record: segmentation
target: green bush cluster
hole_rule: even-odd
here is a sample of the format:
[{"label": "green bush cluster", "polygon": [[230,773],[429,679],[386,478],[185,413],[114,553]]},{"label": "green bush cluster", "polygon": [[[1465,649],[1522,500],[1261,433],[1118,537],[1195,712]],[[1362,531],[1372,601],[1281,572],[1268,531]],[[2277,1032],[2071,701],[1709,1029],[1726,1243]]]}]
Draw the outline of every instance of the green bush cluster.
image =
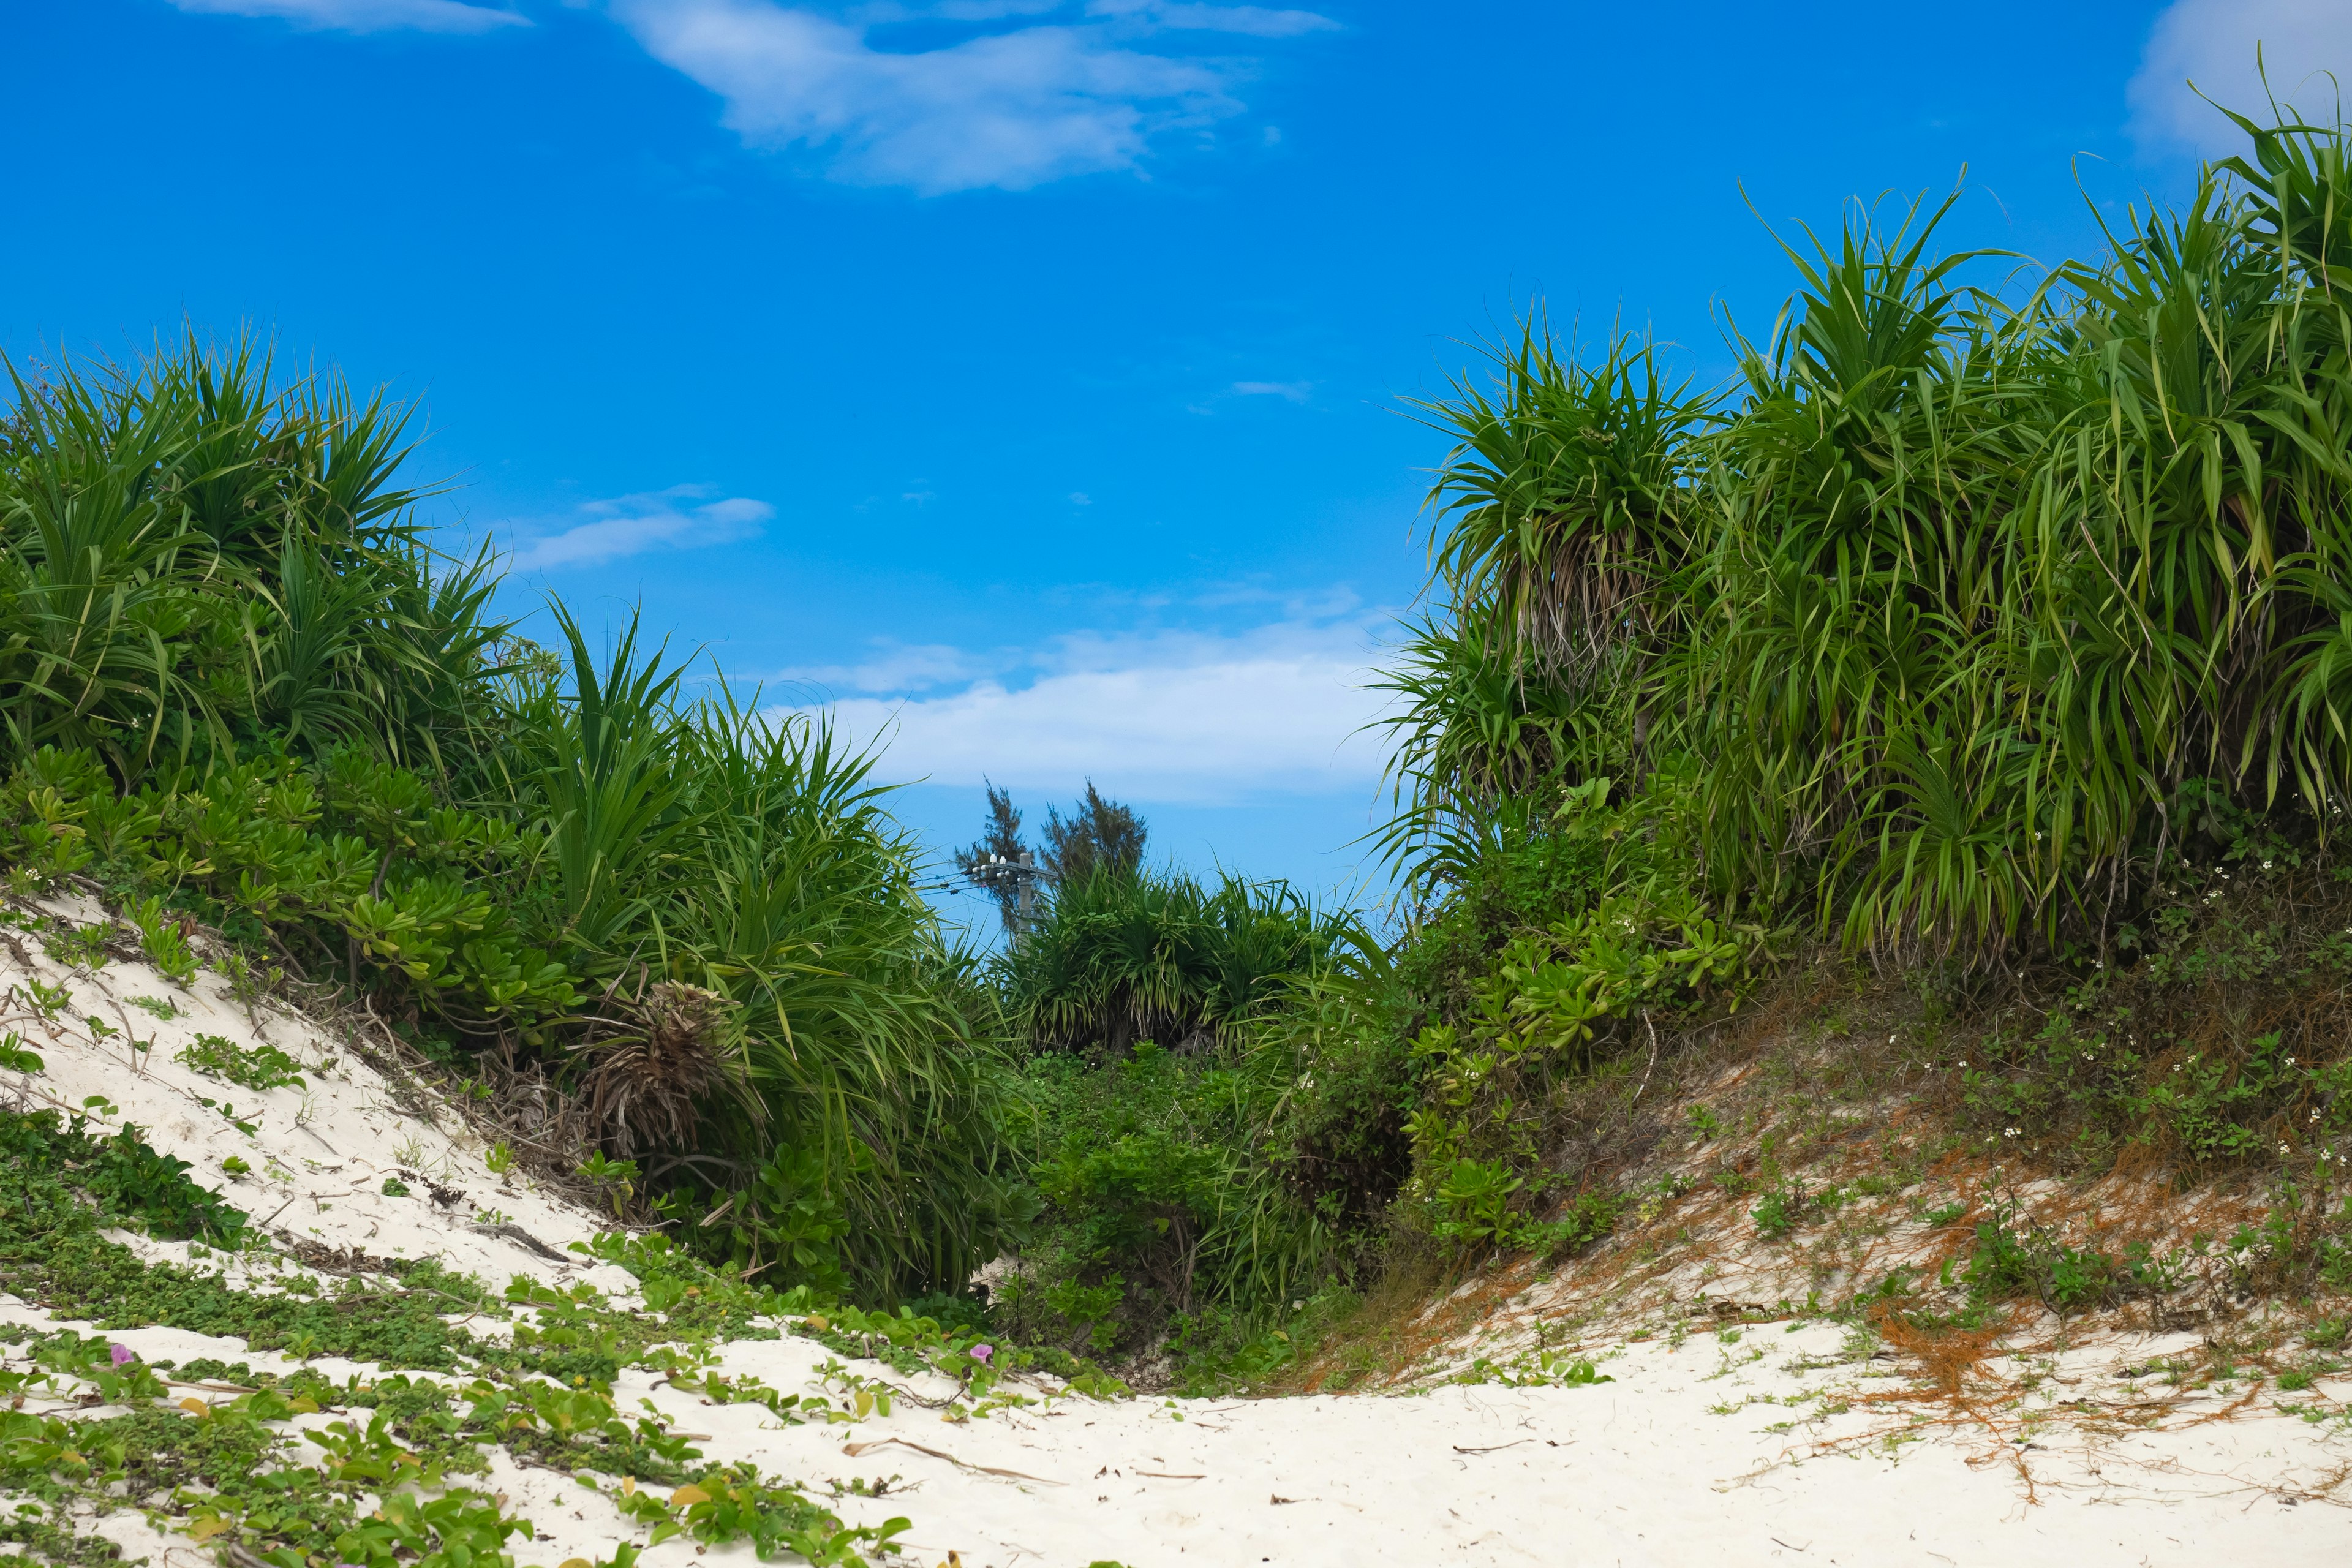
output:
[{"label": "green bush cluster", "polygon": [[1496,355],[1494,386],[1465,378],[1423,413],[1457,443],[1434,488],[1435,606],[1393,676],[1402,811],[1390,842],[1408,860],[1442,850],[1518,795],[1686,764],[1695,784],[1690,845],[1717,896],[1794,917],[1859,949],[1990,963],[2014,946],[2101,949],[2163,878],[2209,786],[2239,806],[2315,830],[2335,820],[2352,774],[2346,648],[2351,647],[2352,327],[2337,305],[2352,172],[2342,129],[2239,121],[2248,153],[2207,167],[2184,209],[2136,214],[2101,256],[2020,280],[2002,258],[1933,252],[1942,205],[1852,216],[1841,235],[1790,248],[1797,290],[1768,341],[1731,338],[1741,374],[1704,394],[1665,385],[1649,347],[1620,341],[1580,364],[1536,326]]},{"label": "green bush cluster", "polygon": [[192,1043],[175,1054],[175,1059],[207,1076],[257,1091],[266,1091],[284,1087],[300,1087],[303,1083],[299,1061],[266,1041],[247,1049],[223,1037],[199,1033]]},{"label": "green bush cluster", "polygon": [[1497,1235],[1503,1200],[1493,1182],[1472,1173],[1491,1168],[1534,1172],[1556,1090],[1618,1054],[1637,1036],[1653,1040],[1662,1017],[1670,1029],[1698,997],[1736,994],[1766,951],[1763,931],[1722,919],[1698,882],[1698,866],[1676,837],[1689,819],[1690,785],[1661,773],[1632,798],[1612,802],[1613,784],[1604,776],[1567,790],[1544,821],[1519,805],[1499,813],[1478,853],[1445,874],[1454,894],[1438,905],[1416,952],[1398,966],[1427,1020],[1410,1043],[1419,1099],[1406,1123],[1414,1168],[1403,1189],[1408,1200],[1433,1204],[1440,1226],[1470,1225],[1483,1237]]},{"label": "green bush cluster", "polygon": [[[99,1213],[117,1222],[130,1222],[166,1238],[201,1240],[226,1247],[236,1247],[246,1236],[249,1217],[188,1177],[190,1163],[152,1149],[136,1126],[123,1125],[109,1136],[94,1136],[85,1118],[62,1119],[57,1111],[21,1112],[0,1110],[0,1180],[18,1186],[24,1194],[16,1207],[28,1227],[16,1238],[25,1247],[35,1247],[41,1231],[32,1215],[32,1194],[37,1189],[53,1208],[61,1183],[81,1192],[97,1204]],[[18,1222],[14,1215],[0,1216],[0,1226],[14,1227]]]},{"label": "green bush cluster", "polygon": [[[1074,1055],[1041,1038],[1017,1097],[1037,1119],[1026,1166],[1045,1206],[993,1307],[1011,1331],[1106,1352],[1167,1340],[1192,1368],[1227,1367],[1260,1374],[1288,1357],[1287,1323],[1308,1302],[1366,1279],[1399,1231],[1453,1257],[1481,1257],[1498,1249],[1568,1254],[1608,1236],[1634,1198],[1546,1166],[1544,1142],[1561,1094],[1686,1020],[1696,1006],[1732,1005],[1765,954],[1764,931],[1724,920],[1704,890],[1683,839],[1694,788],[1686,778],[1653,773],[1636,792],[1597,779],[1544,805],[1507,803],[1475,837],[1460,841],[1402,940],[1385,944],[1357,922],[1290,916],[1300,938],[1287,972],[1266,970],[1253,1005],[1218,1036],[1180,1053],[1147,1037],[1129,1051]],[[1034,933],[1016,942],[1006,967],[1023,974],[1028,942],[1075,947],[1058,894]],[[1088,888],[1069,907],[1090,934],[1105,930],[1100,889]]]},{"label": "green bush cluster", "polygon": [[991,1303],[992,1320],[1013,1337],[1099,1354],[1133,1350],[1168,1334],[1202,1346],[1248,1338],[1282,1315],[1283,1305],[1326,1289],[1339,1260],[1340,1231],[1282,1180],[1270,1127],[1281,1115],[1285,1087],[1278,1061],[1265,1054],[1227,1050],[1181,1057],[1146,1041],[1123,1060],[1106,1065],[1059,1053],[1039,1054],[1023,1069],[1020,1097],[1036,1115],[1029,1167],[1042,1204],[1019,1252],[1019,1270],[999,1287]]},{"label": "green bush cluster", "polygon": [[[342,985],[446,1058],[504,1042],[573,1083],[594,1113],[601,1153],[641,1167],[635,1192],[719,1223],[692,1233],[744,1268],[883,1293],[955,1285],[995,1249],[1007,1185],[999,1130],[999,1007],[971,957],[950,949],[917,889],[919,858],[856,757],[820,723],[772,720],[723,683],[689,689],[684,666],[626,630],[600,662],[559,603],[562,657],[520,639],[492,607],[502,584],[494,560],[441,561],[421,534],[404,472],[405,413],[322,382],[281,383],[249,346],[216,353],[194,343],[121,374],[64,366],[39,382],[19,379],[0,446],[0,858],[19,894],[84,876],[107,891],[154,966],[181,985],[194,978],[198,929],[219,931],[237,951],[222,960],[248,997],[278,969]],[[655,1016],[660,994],[711,999]],[[783,1202],[767,1174],[782,1170],[796,1195]],[[792,1218],[813,1203],[823,1226]]]},{"label": "green bush cluster", "polygon": [[1286,978],[1319,968],[1343,936],[1344,922],[1316,911],[1286,883],[1255,883],[1227,874],[1213,889],[1184,874],[1099,864],[1055,887],[1043,916],[1002,954],[999,979],[1009,1009],[1025,1038],[1034,1046],[1119,1053],[1139,1039],[1174,1049],[1234,1039],[1245,1023],[1276,1001]]}]

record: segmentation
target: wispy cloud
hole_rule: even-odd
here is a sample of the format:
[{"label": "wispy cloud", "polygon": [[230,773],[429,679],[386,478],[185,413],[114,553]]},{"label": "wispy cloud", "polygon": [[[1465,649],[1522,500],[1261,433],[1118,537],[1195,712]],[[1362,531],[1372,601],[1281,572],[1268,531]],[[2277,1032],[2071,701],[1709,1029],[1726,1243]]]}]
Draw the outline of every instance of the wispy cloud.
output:
[{"label": "wispy cloud", "polygon": [[1258,6],[1167,3],[1163,0],[1090,0],[1087,9],[1089,16],[1127,19],[1171,29],[1202,30],[1266,37],[1287,37],[1316,32],[1339,30],[1339,24],[1318,14],[1300,9],[1275,9]]},{"label": "wispy cloud", "polygon": [[[1243,110],[1233,92],[1246,67],[1239,62],[1180,56],[1143,47],[1163,30],[1208,30],[1268,37],[1293,36],[1328,25],[1315,14],[1258,7],[1160,4],[1156,0],[1099,0],[1073,16],[1067,7],[981,3],[833,14],[764,0],[610,0],[612,12],[652,55],[721,97],[724,122],[756,148],[814,152],[835,176],[856,183],[908,186],[927,195],[992,186],[1018,190],[1071,175],[1136,169],[1158,133],[1207,125]],[[877,47],[869,35],[877,26],[917,17],[985,25],[1017,16],[1023,23],[925,50]],[[1030,20],[1059,12],[1066,20]]]},{"label": "wispy cloud", "polygon": [[[1232,633],[1077,634],[1034,649],[981,654],[941,648],[886,649],[870,664],[835,672],[833,686],[866,692],[829,704],[796,704],[795,712],[826,711],[856,741],[885,746],[879,772],[888,779],[976,786],[984,777],[1008,786],[1066,791],[1088,777],[1122,796],[1146,801],[1218,802],[1271,794],[1318,794],[1374,787],[1384,755],[1379,736],[1363,730],[1384,710],[1381,695],[1364,689],[1388,613],[1351,606],[1339,613],[1306,612]],[[920,689],[884,680],[897,669],[959,672]]]},{"label": "wispy cloud", "polygon": [[282,19],[305,28],[357,32],[410,30],[477,35],[509,26],[532,25],[527,16],[505,8],[464,3],[460,0],[169,0],[183,12]]},{"label": "wispy cloud", "polygon": [[878,640],[871,657],[856,664],[796,667],[781,671],[779,680],[788,685],[816,688],[824,698],[844,690],[857,693],[905,693],[929,690],[947,684],[966,683],[987,672],[989,662],[964,650],[947,645],[905,645]]},{"label": "wispy cloud", "polygon": [[768,502],[744,498],[703,499],[712,495],[710,486],[683,485],[666,489],[586,502],[561,518],[516,520],[498,525],[492,531],[502,546],[512,550],[510,565],[517,570],[545,570],[592,565],[656,550],[697,548],[738,541],[756,534],[775,510]]},{"label": "wispy cloud", "polygon": [[1306,381],[1289,382],[1238,381],[1233,384],[1230,389],[1233,394],[1244,396],[1270,395],[1296,403],[1305,403],[1311,394],[1313,384]]},{"label": "wispy cloud", "polygon": [[[1017,190],[1078,174],[1139,170],[1157,137],[1180,130],[1202,131],[1244,110],[1236,93],[1255,62],[1197,53],[1179,40],[1205,34],[1274,40],[1333,30],[1339,24],[1306,9],[1159,0],[932,0],[929,3],[788,4],[782,0],[563,0],[572,6],[599,5],[652,56],[719,96],[724,123],[755,149],[804,153],[826,174],[854,184],[908,187],[926,195],[992,187]],[[530,23],[520,11],[471,0],[169,0],[184,11],[279,18],[299,26],[363,33],[398,28],[477,34]],[[910,23],[954,40],[908,48],[889,33]]]},{"label": "wispy cloud", "polygon": [[[2306,116],[2333,124],[2338,106],[2337,80],[2352,83],[2352,9],[2337,0],[2178,0],[2158,16],[2127,93],[2136,132],[2150,142],[2183,143],[2207,154],[2238,150],[2243,136],[2205,98],[2257,119],[2265,118],[2271,91]],[[2267,90],[2256,68],[2258,43],[2270,78]]]}]

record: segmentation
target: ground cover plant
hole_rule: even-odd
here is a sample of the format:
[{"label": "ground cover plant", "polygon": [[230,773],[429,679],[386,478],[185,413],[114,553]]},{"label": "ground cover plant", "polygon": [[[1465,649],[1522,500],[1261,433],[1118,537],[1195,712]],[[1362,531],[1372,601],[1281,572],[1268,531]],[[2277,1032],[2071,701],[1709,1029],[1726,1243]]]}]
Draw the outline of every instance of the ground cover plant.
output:
[{"label": "ground cover plant", "polygon": [[[0,1122],[15,1156],[0,1173],[9,1218],[0,1229],[0,1263],[10,1289],[32,1302],[98,1321],[101,1336],[18,1327],[1,1336],[0,1482],[16,1501],[0,1533],[47,1561],[100,1563],[117,1553],[81,1521],[127,1507],[211,1547],[232,1546],[277,1567],[515,1564],[533,1529],[483,1478],[492,1453],[570,1474],[617,1510],[621,1563],[672,1536],[844,1568],[884,1556],[904,1520],[851,1528],[799,1486],[742,1462],[710,1462],[662,1416],[623,1409],[613,1384],[625,1367],[653,1372],[712,1404],[755,1402],[782,1424],[852,1422],[912,1396],[965,1421],[1040,1398],[1004,1382],[1036,1358],[907,1311],[813,1310],[806,1288],[782,1293],[713,1268],[664,1237],[607,1233],[573,1249],[629,1273],[643,1303],[610,1299],[583,1282],[562,1290],[519,1276],[499,1294],[429,1262],[373,1259],[338,1282],[277,1255],[173,1162],[155,1155],[127,1128],[108,1141],[52,1112],[10,1112]],[[936,1398],[828,1360],[809,1389],[785,1392],[714,1369],[720,1342],[795,1332],[843,1355],[881,1358],[896,1374],[945,1377],[950,1393]],[[365,1368],[339,1381],[303,1365],[286,1375],[216,1360],[149,1363],[106,1334],[153,1323],[232,1338],[302,1359],[348,1355]],[[184,1264],[144,1258],[102,1233],[124,1226],[160,1237],[206,1237]],[[1064,1359],[1071,1393],[1120,1394],[1119,1385]],[[511,1320],[511,1343],[468,1331],[484,1318]],[[144,1160],[141,1180],[121,1181],[121,1166]]]},{"label": "ground cover plant", "polygon": [[[611,1394],[611,1376],[493,1364],[467,1384],[394,1373],[337,1384],[305,1368],[289,1378],[212,1361],[150,1367],[119,1342],[15,1330],[34,1371],[0,1373],[18,1412],[0,1418],[0,1483],[26,1500],[1,1528],[50,1562],[111,1562],[112,1544],[73,1529],[75,1506],[108,1510],[123,1499],[199,1542],[234,1545],[279,1568],[306,1568],[318,1562],[513,1564],[510,1537],[532,1538],[530,1521],[505,1511],[505,1500],[463,1480],[488,1471],[486,1450],[501,1447],[524,1461],[572,1471],[594,1489],[610,1479],[621,1517],[646,1529],[646,1545],[680,1534],[709,1544],[749,1538],[763,1559],[789,1549],[814,1564],[862,1564],[905,1523],[851,1529],[793,1484],[762,1479],[749,1464],[712,1465],[658,1418],[624,1415]],[[23,1414],[26,1399],[71,1400],[79,1386],[121,1414]],[[348,1349],[400,1362],[402,1341],[365,1335]],[[691,1372],[692,1352],[669,1343],[659,1353],[665,1370]],[[172,1387],[233,1391],[234,1398],[173,1398]],[[320,1411],[342,1418],[296,1431],[288,1422]],[[788,1398],[771,1405],[781,1418],[804,1419]],[[705,1379],[709,1393],[726,1394],[724,1380]],[[306,1461],[296,1438],[319,1453]]]}]

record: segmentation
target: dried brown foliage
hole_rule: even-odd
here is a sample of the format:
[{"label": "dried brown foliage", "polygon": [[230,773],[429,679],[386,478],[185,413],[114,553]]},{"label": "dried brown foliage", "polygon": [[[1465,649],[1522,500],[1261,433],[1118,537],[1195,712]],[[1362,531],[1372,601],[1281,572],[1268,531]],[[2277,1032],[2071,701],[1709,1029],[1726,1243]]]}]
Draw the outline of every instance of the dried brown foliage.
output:
[{"label": "dried brown foliage", "polygon": [[598,1040],[586,1049],[593,1058],[581,1088],[592,1121],[608,1145],[624,1159],[656,1150],[692,1151],[710,1097],[739,1081],[730,1043],[736,1005],[721,994],[680,982],[654,983],[631,1007],[633,1026],[625,1033]]}]

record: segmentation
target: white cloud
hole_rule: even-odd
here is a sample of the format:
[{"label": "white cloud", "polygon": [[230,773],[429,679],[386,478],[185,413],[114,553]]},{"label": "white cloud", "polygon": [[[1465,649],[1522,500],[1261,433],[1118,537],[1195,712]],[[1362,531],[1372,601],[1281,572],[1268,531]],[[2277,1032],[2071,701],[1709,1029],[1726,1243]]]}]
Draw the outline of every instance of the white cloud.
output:
[{"label": "white cloud", "polygon": [[[2206,154],[2238,151],[2244,136],[2198,93],[2258,121],[2267,118],[2269,92],[2321,123],[2333,123],[2337,110],[2338,88],[2328,73],[2352,83],[2352,6],[2340,0],[2178,0],[2156,20],[2140,67],[2126,90],[2136,132],[2149,141],[2184,142]],[[2256,47],[2259,42],[2270,80],[2268,92],[2256,71]]]},{"label": "white cloud", "polygon": [[[992,187],[1017,190],[1078,174],[1138,170],[1156,136],[1179,130],[1200,131],[1244,110],[1233,92],[1252,62],[1171,50],[1167,35],[1223,35],[1276,40],[1336,29],[1331,19],[1303,9],[1159,0],[932,0],[929,3],[791,4],[784,0],[563,0],[575,7],[600,4],[650,55],[719,96],[724,123],[755,149],[809,153],[835,177],[858,184],[909,187],[925,195]],[[530,23],[520,12],[469,0],[169,0],[185,11],[282,18],[301,26],[362,32],[397,28],[478,33]],[[911,23],[958,28],[971,36],[929,47],[899,47],[887,30]]]},{"label": "white cloud", "polygon": [[1305,403],[1310,395],[1313,384],[1306,381],[1283,383],[1258,381],[1237,381],[1231,385],[1232,393],[1244,396],[1271,395],[1296,403]]},{"label": "white cloud", "polygon": [[[1382,712],[1382,695],[1364,689],[1387,613],[1357,611],[1337,616],[1307,615],[1234,634],[1166,633],[1139,636],[1075,635],[1029,655],[1003,656],[995,669],[954,689],[922,695],[856,697],[829,705],[835,724],[859,743],[882,743],[880,775],[893,781],[978,785],[984,776],[1003,786],[1067,790],[1087,777],[1126,799],[1213,803],[1267,794],[1318,794],[1374,787],[1382,770],[1382,741],[1362,728]],[[824,710],[814,702],[792,710],[810,713]]]},{"label": "white cloud", "polygon": [[499,525],[492,532],[513,550],[509,564],[519,571],[590,565],[659,549],[689,549],[732,542],[755,535],[775,510],[769,503],[742,497],[703,500],[711,491],[708,486],[682,485],[666,489],[586,502],[563,520],[520,520]]},{"label": "white cloud", "polygon": [[826,158],[835,175],[856,183],[909,186],[926,195],[992,186],[1018,190],[1071,175],[1136,169],[1156,132],[1207,124],[1242,110],[1231,92],[1240,68],[1229,61],[1179,57],[1130,47],[1165,29],[1203,29],[1276,37],[1318,29],[1324,20],[1310,13],[1239,6],[1162,5],[1154,0],[1097,0],[1091,20],[1018,26],[925,50],[877,48],[867,37],[872,26],[917,16],[980,21],[1038,15],[1039,6],[1002,1],[858,13],[854,21],[769,0],[609,0],[612,12],[652,55],[721,97],[724,122],[754,147],[811,150]]},{"label": "white cloud", "polygon": [[358,32],[405,29],[459,34],[483,33],[509,26],[531,26],[528,17],[502,8],[464,3],[460,0],[169,0],[184,12],[284,19],[302,27]]}]

